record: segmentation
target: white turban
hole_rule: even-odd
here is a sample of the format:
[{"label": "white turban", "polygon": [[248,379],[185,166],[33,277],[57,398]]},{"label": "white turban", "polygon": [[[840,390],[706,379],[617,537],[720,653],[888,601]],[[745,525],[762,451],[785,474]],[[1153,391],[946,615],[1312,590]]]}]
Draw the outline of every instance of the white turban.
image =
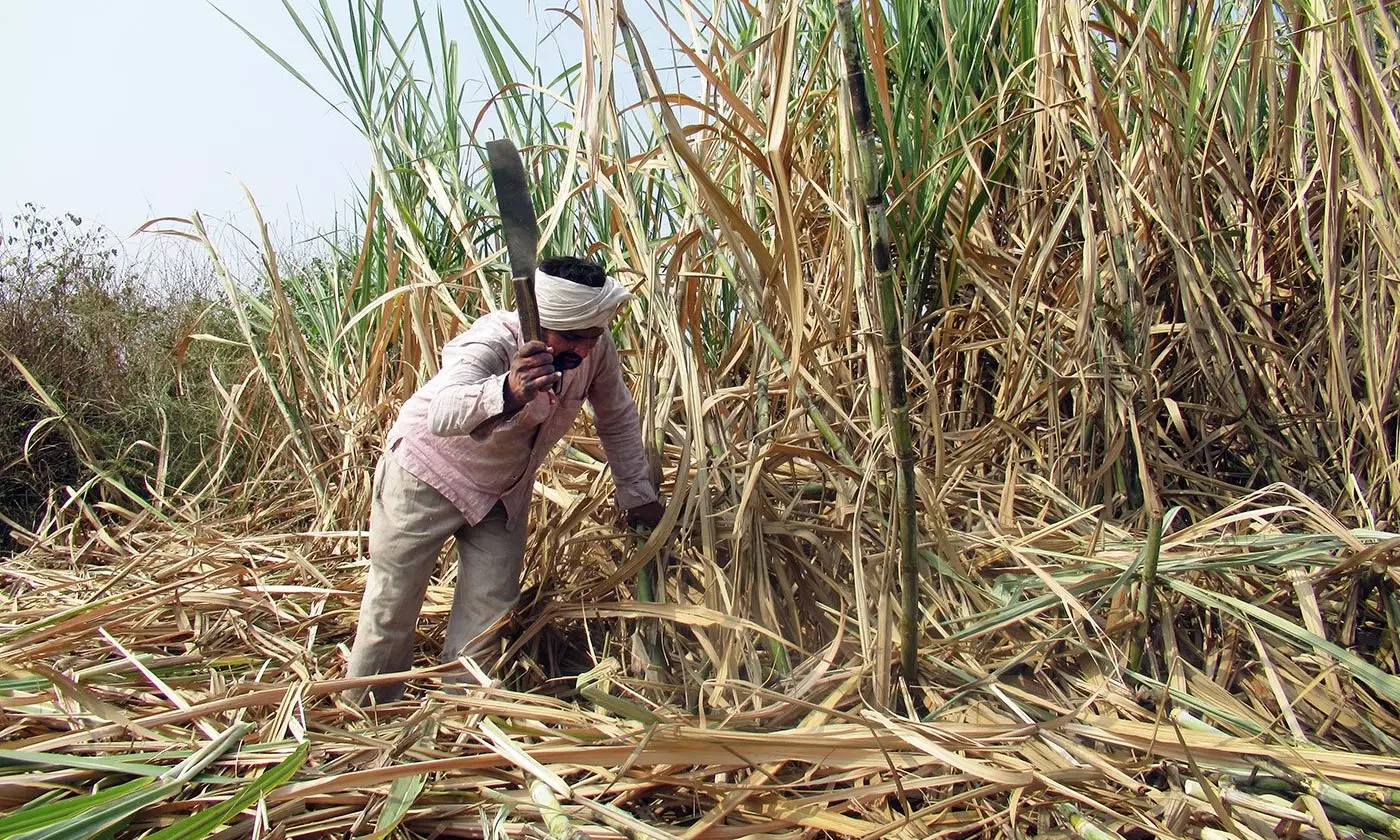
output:
[{"label": "white turban", "polygon": [[621,304],[636,298],[613,278],[607,277],[601,287],[594,288],[546,273],[536,268],[535,277],[535,293],[541,327],[558,331],[577,330],[607,326]]}]

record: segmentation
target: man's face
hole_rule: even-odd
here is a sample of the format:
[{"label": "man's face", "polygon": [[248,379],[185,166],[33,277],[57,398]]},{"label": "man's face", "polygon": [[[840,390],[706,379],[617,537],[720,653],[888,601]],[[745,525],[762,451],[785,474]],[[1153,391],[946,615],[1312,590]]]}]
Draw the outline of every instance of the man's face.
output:
[{"label": "man's face", "polygon": [[544,341],[553,351],[555,370],[561,373],[578,367],[587,356],[604,330],[600,327],[567,331],[542,330]]}]

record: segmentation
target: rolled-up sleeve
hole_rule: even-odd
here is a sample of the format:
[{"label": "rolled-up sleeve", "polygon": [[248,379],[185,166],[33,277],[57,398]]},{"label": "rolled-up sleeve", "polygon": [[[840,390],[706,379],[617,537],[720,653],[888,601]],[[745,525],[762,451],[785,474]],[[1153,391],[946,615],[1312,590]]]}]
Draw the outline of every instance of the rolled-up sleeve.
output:
[{"label": "rolled-up sleeve", "polygon": [[643,444],[639,416],[632,396],[624,381],[616,348],[610,336],[605,335],[600,338],[593,351],[597,358],[597,371],[587,393],[587,398],[593,409],[596,427],[608,462],[611,467],[616,490],[615,497],[619,508],[629,509],[658,500],[657,488],[652,483],[649,465]]},{"label": "rolled-up sleeve", "polygon": [[487,342],[465,341],[445,349],[443,369],[437,374],[443,378],[442,386],[432,398],[428,413],[429,427],[433,434],[441,436],[467,435],[477,431],[487,421],[500,416],[504,410],[504,386],[509,367],[509,357],[502,348]]}]

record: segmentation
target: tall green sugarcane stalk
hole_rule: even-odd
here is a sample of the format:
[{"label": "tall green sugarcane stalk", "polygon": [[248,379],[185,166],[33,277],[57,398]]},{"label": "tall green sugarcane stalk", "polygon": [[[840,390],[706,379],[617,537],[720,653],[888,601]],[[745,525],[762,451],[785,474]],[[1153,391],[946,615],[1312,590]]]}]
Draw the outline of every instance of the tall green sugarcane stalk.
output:
[{"label": "tall green sugarcane stalk", "polygon": [[851,0],[842,0],[837,5],[840,44],[845,61],[846,87],[857,135],[856,147],[859,195],[864,204],[869,243],[868,274],[877,285],[886,364],[888,407],[886,418],[894,444],[897,465],[895,503],[892,520],[898,527],[902,617],[901,636],[901,672],[907,687],[917,683],[917,643],[920,612],[918,594],[919,578],[915,508],[915,463],[910,428],[902,325],[884,191],[884,180],[879,161],[879,147],[866,90],[865,73],[856,34],[854,12]]}]

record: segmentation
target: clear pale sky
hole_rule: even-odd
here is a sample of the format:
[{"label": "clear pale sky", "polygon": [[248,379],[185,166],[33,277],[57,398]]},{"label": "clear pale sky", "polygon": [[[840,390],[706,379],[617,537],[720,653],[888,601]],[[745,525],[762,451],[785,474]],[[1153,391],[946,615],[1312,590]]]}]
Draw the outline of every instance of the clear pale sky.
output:
[{"label": "clear pale sky", "polygon": [[[0,217],[7,217],[31,201],[53,214],[71,212],[104,226],[123,239],[150,217],[187,215],[192,211],[250,229],[251,217],[239,182],[248,185],[267,219],[282,235],[294,237],[330,225],[342,203],[366,182],[366,143],[350,123],[278,65],[205,0],[0,0]],[[334,101],[340,100],[279,0],[220,0],[219,6],[298,67]],[[527,1],[490,2],[496,13],[532,35],[539,20]],[[453,26],[462,45],[464,75],[476,75],[469,28]],[[446,3],[449,24],[462,20],[460,1]],[[298,9],[310,9],[309,0],[294,0]],[[389,9],[407,2],[388,0]]]}]

